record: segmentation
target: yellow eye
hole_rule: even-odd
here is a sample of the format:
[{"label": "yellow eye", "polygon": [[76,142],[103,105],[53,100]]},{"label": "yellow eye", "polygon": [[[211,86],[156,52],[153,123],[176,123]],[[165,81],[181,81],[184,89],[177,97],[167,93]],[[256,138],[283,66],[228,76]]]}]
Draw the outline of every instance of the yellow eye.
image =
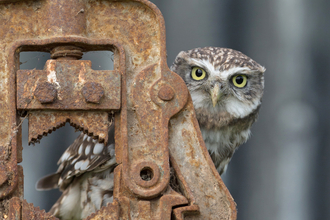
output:
[{"label": "yellow eye", "polygon": [[246,86],[247,82],[247,77],[244,75],[237,75],[233,77],[232,80],[232,81],[234,85],[235,86],[239,88],[242,88]]},{"label": "yellow eye", "polygon": [[191,72],[191,76],[193,79],[198,81],[204,79],[206,76],[206,74],[205,70],[199,67],[193,67],[192,71]]}]

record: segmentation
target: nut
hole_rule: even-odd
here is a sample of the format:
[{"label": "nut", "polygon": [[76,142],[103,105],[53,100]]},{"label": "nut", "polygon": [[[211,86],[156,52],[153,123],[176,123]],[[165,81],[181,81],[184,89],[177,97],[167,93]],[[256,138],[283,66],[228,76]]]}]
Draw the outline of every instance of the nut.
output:
[{"label": "nut", "polygon": [[51,103],[54,102],[57,96],[57,91],[54,85],[48,82],[42,82],[38,84],[34,92],[34,95],[39,102],[43,104]]},{"label": "nut", "polygon": [[92,82],[89,82],[85,83],[82,89],[82,94],[85,99],[86,102],[89,103],[93,103],[97,104],[100,103],[101,98],[104,96],[104,91],[103,86],[98,83]]}]

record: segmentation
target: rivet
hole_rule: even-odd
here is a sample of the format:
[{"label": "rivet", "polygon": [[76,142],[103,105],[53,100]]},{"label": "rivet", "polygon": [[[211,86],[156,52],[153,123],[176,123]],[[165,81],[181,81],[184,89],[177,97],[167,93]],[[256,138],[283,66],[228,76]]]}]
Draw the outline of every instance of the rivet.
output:
[{"label": "rivet", "polygon": [[158,93],[158,97],[163,100],[165,101],[169,101],[173,99],[175,94],[173,90],[170,86],[165,85],[161,87]]}]

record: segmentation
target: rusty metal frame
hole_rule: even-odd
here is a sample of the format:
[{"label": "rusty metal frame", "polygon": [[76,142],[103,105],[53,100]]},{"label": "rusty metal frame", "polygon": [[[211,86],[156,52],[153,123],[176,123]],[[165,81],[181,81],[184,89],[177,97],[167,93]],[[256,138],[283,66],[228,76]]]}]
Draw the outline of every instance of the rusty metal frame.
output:
[{"label": "rusty metal frame", "polygon": [[[15,0],[0,0],[0,21],[5,25],[0,32],[0,96],[0,120],[3,125],[0,129],[0,218],[9,219],[56,219],[49,214],[34,207],[23,199],[23,169],[17,164],[22,162],[22,154],[20,120],[16,110],[28,111],[29,121],[29,142],[36,142],[44,135],[61,126],[68,121],[74,126],[102,141],[107,142],[107,131],[109,124],[107,116],[109,112],[115,111],[115,122],[116,160],[119,165],[115,168],[114,201],[86,219],[236,219],[236,205],[217,172],[205,147],[188,91],[182,79],[177,75],[170,71],[166,63],[165,24],[160,11],[155,5],[146,0],[76,0],[72,1],[58,0]],[[84,66],[83,75],[92,74],[88,61],[77,60],[83,51],[110,50],[114,53],[115,70],[106,72],[101,77],[119,74],[121,82],[115,77],[107,84],[100,79],[76,86],[74,82],[81,80],[74,75],[80,66]],[[42,51],[51,52],[53,59],[47,62],[44,71],[19,71],[19,55],[20,51]],[[75,67],[75,71],[64,71],[71,86],[66,92],[74,90],[76,99],[58,100],[57,88],[53,81],[46,79],[50,71],[60,71],[68,66]],[[170,187],[170,162],[181,190],[175,191]],[[141,180],[140,171],[147,169],[154,174],[150,181]],[[120,93],[112,89],[111,85],[121,89]],[[34,24],[39,18],[43,25]],[[103,31],[98,27],[105,23]],[[96,89],[97,93],[90,93],[91,89]],[[138,217],[133,217],[130,213],[136,213]],[[113,95],[114,101],[109,101]]]}]

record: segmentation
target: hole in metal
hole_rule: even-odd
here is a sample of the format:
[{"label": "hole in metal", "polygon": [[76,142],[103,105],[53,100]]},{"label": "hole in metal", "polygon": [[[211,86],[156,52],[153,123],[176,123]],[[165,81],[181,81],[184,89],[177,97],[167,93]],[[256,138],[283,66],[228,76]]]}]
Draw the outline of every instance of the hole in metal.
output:
[{"label": "hole in metal", "polygon": [[58,169],[57,162],[65,150],[70,146],[80,133],[74,128],[67,123],[62,127],[57,129],[47,136],[43,136],[39,143],[36,143],[35,146],[31,145],[28,145],[28,121],[27,119],[23,122],[22,129],[23,160],[22,164],[24,171],[24,197],[28,202],[48,211],[61,195],[62,193],[57,189],[46,191],[37,191],[35,188],[36,183],[40,178],[53,173]]},{"label": "hole in metal", "polygon": [[52,59],[50,57],[50,53],[42,52],[21,52],[20,55],[20,69],[22,70],[35,69],[39,70],[43,70],[45,64],[48,59]]},{"label": "hole in metal", "polygon": [[[58,189],[46,191],[36,191],[35,186],[36,183],[40,178],[57,171],[57,162],[63,153],[74,141],[80,133],[74,128],[67,123],[62,127],[53,132],[46,137],[43,136],[39,144],[32,146],[28,146],[28,120],[25,120],[22,125],[22,129],[23,161],[20,165],[22,165],[24,169],[24,197],[28,202],[48,211],[56,201],[62,194]],[[50,53],[33,51],[33,52],[19,52],[20,69],[23,70],[33,70],[31,69],[43,70],[47,60],[51,59]],[[97,70],[113,70],[113,53],[110,51],[93,51],[89,52],[85,52],[81,60],[91,60],[92,64],[92,69]],[[22,117],[27,116],[27,111],[22,110],[17,113]]]},{"label": "hole in metal", "polygon": [[90,60],[92,63],[92,69],[95,70],[113,70],[114,68],[114,56],[113,52],[109,51],[91,51],[87,52],[84,52],[81,60]]},{"label": "hole in metal", "polygon": [[[114,56],[113,52],[109,51],[87,51],[89,52],[84,52],[81,60],[90,60],[92,63],[92,69],[95,70],[113,70],[114,68]],[[51,53],[43,52],[33,51],[31,52],[20,52],[20,69],[23,70],[35,69],[38,70],[43,70],[46,62],[47,60],[51,59],[50,54]]]},{"label": "hole in metal", "polygon": [[140,172],[140,176],[142,180],[147,181],[148,181],[152,180],[154,175],[153,170],[149,167],[144,167]]}]

